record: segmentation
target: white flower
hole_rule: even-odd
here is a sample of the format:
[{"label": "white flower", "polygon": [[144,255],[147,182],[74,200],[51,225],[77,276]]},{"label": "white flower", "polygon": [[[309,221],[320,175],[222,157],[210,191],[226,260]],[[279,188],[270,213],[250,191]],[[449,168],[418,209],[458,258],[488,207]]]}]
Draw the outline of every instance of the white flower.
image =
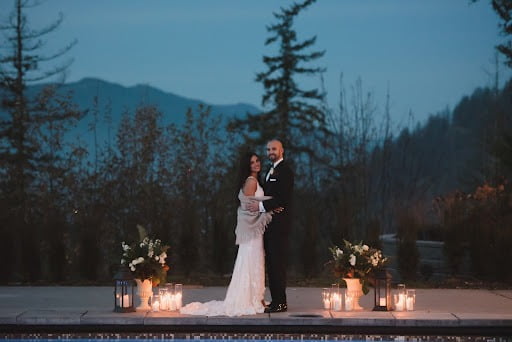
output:
[{"label": "white flower", "polygon": [[343,255],[343,251],[339,248],[337,248],[336,251],[336,255],[337,257],[341,257]]},{"label": "white flower", "polygon": [[133,273],[135,271],[135,267],[133,266],[131,266],[130,269]]},{"label": "white flower", "polygon": [[155,260],[158,261],[159,260],[159,256],[155,256]]},{"label": "white flower", "polygon": [[362,246],[363,251],[368,251],[369,250],[369,246],[365,245]]},{"label": "white flower", "polygon": [[136,265],[141,263],[144,262],[144,258],[142,257],[138,257],[140,258],[133,259],[131,264]]},{"label": "white flower", "polygon": [[356,256],[353,254],[350,255],[349,263],[353,266],[355,266],[356,262]]},{"label": "white flower", "polygon": [[164,265],[163,264],[165,263],[165,259],[167,256],[168,255],[164,252],[160,254],[159,259],[160,264]]},{"label": "white flower", "polygon": [[123,259],[121,259],[121,264],[122,266],[125,262],[125,260]]}]

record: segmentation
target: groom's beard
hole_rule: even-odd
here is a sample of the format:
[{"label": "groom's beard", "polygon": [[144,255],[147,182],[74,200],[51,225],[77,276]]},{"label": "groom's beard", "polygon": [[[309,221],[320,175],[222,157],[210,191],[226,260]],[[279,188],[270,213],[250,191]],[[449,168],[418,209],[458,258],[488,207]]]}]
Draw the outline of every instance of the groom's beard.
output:
[{"label": "groom's beard", "polygon": [[273,162],[275,162],[277,159],[277,155],[273,154],[269,154],[268,157],[269,160]]}]

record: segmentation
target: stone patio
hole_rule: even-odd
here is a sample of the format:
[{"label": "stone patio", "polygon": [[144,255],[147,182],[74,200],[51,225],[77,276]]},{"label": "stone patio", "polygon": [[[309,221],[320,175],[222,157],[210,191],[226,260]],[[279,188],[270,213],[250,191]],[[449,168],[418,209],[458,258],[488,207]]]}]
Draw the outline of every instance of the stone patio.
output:
[{"label": "stone patio", "polygon": [[[321,288],[287,288],[289,312],[283,313],[236,317],[183,316],[177,312],[149,312],[113,313],[113,287],[0,287],[0,333],[51,331],[59,332],[112,331],[209,332],[225,331],[241,333],[270,332],[281,333],[343,333],[458,334],[488,334],[512,337],[512,290],[418,289],[415,311],[404,312],[373,312],[373,292],[361,298],[362,311],[351,311],[331,312],[321,308]],[[226,287],[185,287],[183,294],[184,304],[193,301],[222,300]]]}]

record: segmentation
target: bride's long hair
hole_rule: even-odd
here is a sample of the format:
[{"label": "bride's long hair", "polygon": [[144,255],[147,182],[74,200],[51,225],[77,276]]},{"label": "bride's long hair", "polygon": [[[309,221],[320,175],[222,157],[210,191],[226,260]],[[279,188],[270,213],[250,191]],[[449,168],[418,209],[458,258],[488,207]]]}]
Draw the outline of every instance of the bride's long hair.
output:
[{"label": "bride's long hair", "polygon": [[[251,173],[251,167],[250,162],[252,157],[255,156],[261,161],[261,160],[258,154],[252,151],[250,151],[245,153],[240,157],[238,171],[238,183],[237,194],[240,189],[241,189],[245,182],[248,176],[249,177]],[[258,181],[259,183],[259,172],[257,176]]]}]

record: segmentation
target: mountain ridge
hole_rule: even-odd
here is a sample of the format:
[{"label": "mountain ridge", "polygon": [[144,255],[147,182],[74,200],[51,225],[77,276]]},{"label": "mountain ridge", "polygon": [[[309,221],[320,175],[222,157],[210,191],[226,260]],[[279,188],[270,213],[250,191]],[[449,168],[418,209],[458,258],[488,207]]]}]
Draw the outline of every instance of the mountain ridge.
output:
[{"label": "mountain ridge", "polygon": [[[57,92],[63,95],[70,93],[72,102],[76,104],[79,109],[86,112],[85,116],[78,122],[77,126],[69,131],[66,135],[68,141],[79,139],[91,147],[93,138],[89,127],[95,120],[93,110],[97,107],[98,115],[95,123],[98,142],[101,146],[107,139],[109,127],[116,132],[122,119],[124,113],[135,113],[136,109],[142,105],[154,105],[162,114],[161,125],[166,126],[173,123],[180,125],[184,123],[186,112],[190,109],[195,110],[200,105],[210,106],[212,116],[220,115],[225,123],[231,118],[244,116],[247,112],[254,113],[262,112],[259,108],[253,105],[241,102],[234,104],[225,104],[219,105],[211,104],[201,100],[184,97],[146,84],[137,84],[133,86],[125,86],[114,82],[92,77],[84,77],[80,81],[58,84]],[[43,83],[27,87],[27,95],[33,96],[50,83]],[[107,119],[107,108],[110,108],[111,123]],[[98,103],[95,108],[95,97]]]}]

